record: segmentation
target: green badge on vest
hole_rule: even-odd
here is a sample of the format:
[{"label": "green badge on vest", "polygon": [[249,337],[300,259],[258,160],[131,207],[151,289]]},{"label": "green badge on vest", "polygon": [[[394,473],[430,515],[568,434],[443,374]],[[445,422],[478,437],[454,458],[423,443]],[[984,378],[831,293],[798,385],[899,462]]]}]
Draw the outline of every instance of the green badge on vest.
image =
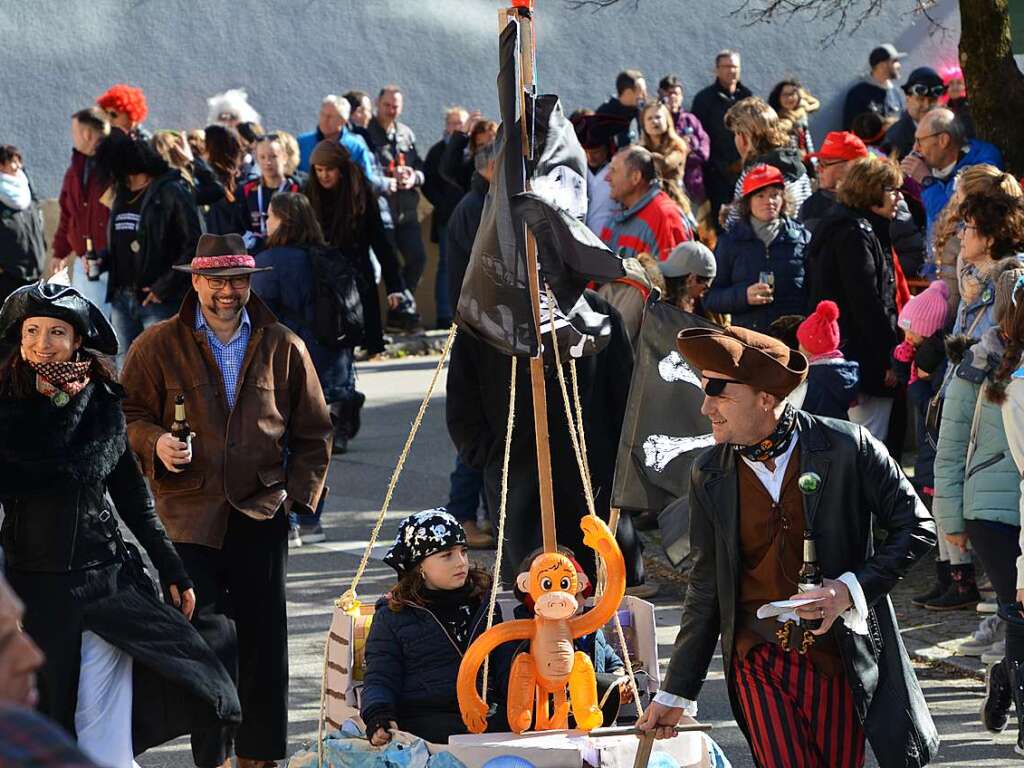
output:
[{"label": "green badge on vest", "polygon": [[798,481],[798,486],[801,492],[805,494],[814,493],[818,491],[821,485],[821,477],[817,473],[811,472],[800,474]]}]

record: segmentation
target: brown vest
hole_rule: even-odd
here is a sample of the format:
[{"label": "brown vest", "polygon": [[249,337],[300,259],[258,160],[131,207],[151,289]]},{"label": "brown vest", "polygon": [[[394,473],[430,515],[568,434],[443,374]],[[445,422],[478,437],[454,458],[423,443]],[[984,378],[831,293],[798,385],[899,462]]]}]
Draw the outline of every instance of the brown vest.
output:
[{"label": "brown vest", "polygon": [[[756,646],[766,641],[764,637],[750,628],[749,623],[756,615],[757,609],[766,603],[787,598],[797,593],[799,572],[803,561],[803,536],[805,521],[802,495],[798,486],[800,450],[798,445],[790,457],[783,481],[779,504],[775,503],[752,469],[741,459],[737,458],[738,475],[740,578],[739,583],[735,651],[743,658]],[[838,649],[830,633],[817,639],[810,652],[810,657],[816,668],[827,674],[836,674],[840,669]]]}]

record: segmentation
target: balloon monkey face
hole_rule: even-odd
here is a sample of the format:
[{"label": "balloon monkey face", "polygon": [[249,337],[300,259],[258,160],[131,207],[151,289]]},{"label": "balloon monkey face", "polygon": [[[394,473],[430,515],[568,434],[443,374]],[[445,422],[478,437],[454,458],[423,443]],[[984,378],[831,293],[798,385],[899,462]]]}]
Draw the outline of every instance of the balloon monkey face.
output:
[{"label": "balloon monkey face", "polygon": [[546,619],[557,620],[567,619],[575,614],[579,606],[576,596],[579,586],[576,570],[568,558],[558,553],[543,553],[533,560],[529,573],[519,575],[519,588],[533,597],[535,614]]}]

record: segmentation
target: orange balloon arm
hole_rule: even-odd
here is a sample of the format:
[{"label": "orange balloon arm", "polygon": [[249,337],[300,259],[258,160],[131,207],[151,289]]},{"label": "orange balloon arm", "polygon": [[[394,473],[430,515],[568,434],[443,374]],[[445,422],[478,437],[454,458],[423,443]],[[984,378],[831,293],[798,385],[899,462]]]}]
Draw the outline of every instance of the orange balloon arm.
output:
[{"label": "orange balloon arm", "polygon": [[477,691],[477,678],[479,670],[488,654],[504,642],[520,641],[533,637],[534,622],[530,620],[514,620],[496,625],[481,635],[469,646],[460,664],[457,682],[457,695],[463,719],[468,729],[474,733],[482,733],[486,725],[486,715],[487,707]]},{"label": "orange balloon arm", "polygon": [[604,558],[607,571],[607,580],[604,594],[594,608],[570,620],[570,627],[574,638],[589,634],[604,626],[612,617],[618,608],[625,594],[626,581],[624,560],[621,551],[610,530],[601,519],[588,515],[581,520],[581,527],[586,533],[584,541]]}]

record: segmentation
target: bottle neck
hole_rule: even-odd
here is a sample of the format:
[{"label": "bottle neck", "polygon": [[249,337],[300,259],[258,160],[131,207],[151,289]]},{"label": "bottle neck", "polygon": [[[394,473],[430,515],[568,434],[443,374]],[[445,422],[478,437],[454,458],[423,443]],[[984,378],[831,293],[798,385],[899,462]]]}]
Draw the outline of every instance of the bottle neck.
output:
[{"label": "bottle neck", "polygon": [[182,422],[186,421],[185,408],[184,404],[175,404],[175,414],[174,418],[176,422]]},{"label": "bottle neck", "polygon": [[804,563],[817,563],[816,547],[813,539],[808,537],[804,539],[803,556]]}]

